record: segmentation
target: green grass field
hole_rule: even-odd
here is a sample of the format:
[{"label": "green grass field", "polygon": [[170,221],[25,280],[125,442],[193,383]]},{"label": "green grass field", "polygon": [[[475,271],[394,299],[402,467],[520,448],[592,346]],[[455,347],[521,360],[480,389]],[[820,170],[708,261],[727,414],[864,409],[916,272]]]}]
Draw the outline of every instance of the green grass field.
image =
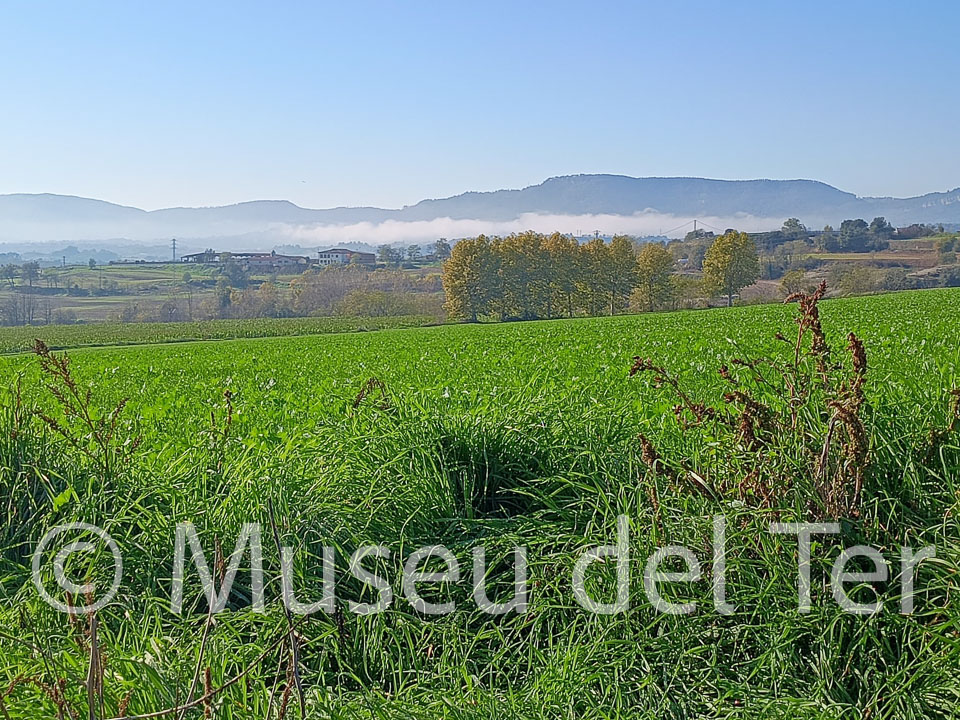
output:
[{"label": "green grass field", "polygon": [[136,265],[138,264],[123,264],[104,264],[91,268],[85,265],[71,265],[63,268],[53,267],[45,269],[43,277],[36,283],[41,286],[71,287],[75,285],[88,290],[94,290],[100,287],[101,281],[105,284],[115,282],[131,293],[147,289],[163,288],[181,284],[184,273],[189,273],[194,280],[209,278],[212,269],[208,266],[177,263]]},{"label": "green grass field", "polygon": [[[211,699],[183,712],[188,717],[245,718],[300,717],[297,677],[311,718],[954,718],[960,709],[960,433],[950,433],[950,389],[960,387],[960,291],[938,290],[828,301],[819,308],[832,355],[821,373],[805,339],[799,362],[794,352],[796,306],[768,306],[530,323],[390,329],[369,333],[306,335],[338,328],[309,324],[290,334],[256,321],[224,329],[126,325],[44,329],[39,335],[57,347],[281,334],[305,336],[70,350],[70,372],[82,407],[89,389],[91,423],[56,400],[71,390],[27,353],[0,358],[8,392],[0,425],[0,489],[6,512],[0,531],[0,718],[128,716],[173,709],[211,690]],[[97,524],[114,536],[125,558],[119,595],[94,616],[69,618],[44,604],[31,581],[30,554],[46,529],[74,520]],[[231,552],[243,522],[263,523],[266,613],[252,611],[249,560],[244,559],[226,611],[209,624],[197,572],[188,564],[183,615],[170,612],[176,524],[194,522],[208,560]],[[575,559],[585,548],[613,543],[619,514],[630,518],[630,609],[607,617],[586,612],[574,599],[570,578]],[[829,571],[843,546],[874,545],[892,562],[889,580],[850,592],[862,602],[880,599],[884,609],[871,616],[843,613],[829,592]],[[422,616],[404,598],[398,581],[405,558],[422,545],[445,544],[461,562],[462,581],[421,590],[425,598],[455,602],[452,614]],[[320,599],[323,545],[336,548],[338,610],[294,619],[299,657],[292,662],[271,517],[282,545],[295,547],[294,588],[303,603]],[[693,548],[705,570],[700,582],[664,584],[664,598],[698,604],[692,615],[665,615],[651,607],[641,583],[645,562],[656,548],[671,545]],[[527,547],[530,597],[526,613],[483,615],[471,598],[472,548],[485,546],[491,597],[512,595],[514,546]],[[811,612],[798,613],[796,538],[769,533],[769,523],[834,519],[839,505],[841,533],[813,546]],[[378,594],[346,572],[352,550],[370,543],[386,545],[393,555],[364,565],[389,579],[397,596],[387,612],[363,616],[348,611],[345,601],[373,602]],[[863,456],[830,418],[858,397],[858,365],[845,350],[851,330],[865,343],[867,364],[859,413],[868,445]],[[636,355],[664,368],[693,402],[719,408],[718,420],[674,419],[675,392],[644,369],[629,377]],[[918,567],[915,612],[900,615],[899,547],[936,547],[937,558]],[[727,521],[727,616],[711,603],[712,516]],[[111,567],[94,554],[72,566],[74,577],[108,584]],[[613,563],[599,563],[587,578],[592,594],[612,602]],[[754,400],[750,439],[719,416],[745,417],[731,387]],[[773,368],[732,362],[759,356],[777,362],[804,400],[792,401]],[[5,351],[23,350],[32,334],[0,332]],[[826,481],[812,469],[824,446]],[[725,365],[740,381],[735,387],[717,371]],[[111,432],[110,409],[126,401]]]},{"label": "green grass field", "polygon": [[[197,303],[211,294],[211,287],[201,285],[199,281],[209,280],[210,269],[202,266],[192,267],[177,263],[155,265],[115,264],[100,265],[92,269],[86,266],[73,265],[62,268],[55,267],[45,268],[43,274],[35,283],[36,288],[42,292],[33,298],[37,306],[35,317],[38,322],[44,322],[45,313],[72,314],[81,322],[115,321],[126,307],[136,305],[144,309],[155,309],[172,296],[182,296],[184,292],[183,272],[190,272],[192,279],[191,291]],[[10,302],[18,296],[12,284],[4,283],[0,288],[0,304]],[[68,288],[78,288],[82,293],[72,292],[68,294]],[[101,288],[105,289],[105,295],[99,292]]]},{"label": "green grass field", "polygon": [[[147,264],[122,263],[91,268],[84,265],[45,268],[41,277],[35,281],[34,310],[31,316],[35,324],[110,323],[132,317],[139,319],[164,317],[160,309],[169,302],[179,307],[179,317],[191,316],[214,298],[214,286],[218,269],[215,265],[183,263]],[[289,298],[291,282],[298,278],[299,274],[252,274],[248,276],[254,288],[266,280],[275,284],[283,295]],[[0,307],[24,303],[20,288],[26,282],[22,278],[0,284]],[[439,273],[439,265],[425,265],[420,267],[401,271],[413,278]],[[184,282],[185,275],[189,275],[189,282]],[[22,317],[14,322],[22,322]]]}]

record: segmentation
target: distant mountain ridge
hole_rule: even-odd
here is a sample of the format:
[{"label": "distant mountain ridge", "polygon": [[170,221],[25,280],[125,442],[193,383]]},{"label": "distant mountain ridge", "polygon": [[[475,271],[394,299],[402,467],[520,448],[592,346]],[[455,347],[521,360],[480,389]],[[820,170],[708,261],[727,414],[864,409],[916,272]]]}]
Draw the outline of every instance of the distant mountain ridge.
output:
[{"label": "distant mountain ridge", "polygon": [[794,216],[813,228],[848,218],[884,216],[893,224],[930,223],[960,223],[960,189],[909,198],[860,197],[814,180],[723,180],[677,177],[633,177],[614,175],[574,175],[552,178],[524,189],[466,193],[441,199],[427,199],[399,209],[369,207],[303,208],[285,200],[260,200],[219,207],[173,208],[150,211],[86,198],[46,194],[0,194],[0,243],[103,241],[120,238],[138,242],[160,242],[176,236],[193,246],[246,239],[255,244],[276,235],[278,228],[346,225],[365,223],[432,221],[443,218],[489,222],[512,221],[527,215],[597,215],[632,216],[642,212],[681,218],[734,218],[741,216],[769,219],[770,223]]}]

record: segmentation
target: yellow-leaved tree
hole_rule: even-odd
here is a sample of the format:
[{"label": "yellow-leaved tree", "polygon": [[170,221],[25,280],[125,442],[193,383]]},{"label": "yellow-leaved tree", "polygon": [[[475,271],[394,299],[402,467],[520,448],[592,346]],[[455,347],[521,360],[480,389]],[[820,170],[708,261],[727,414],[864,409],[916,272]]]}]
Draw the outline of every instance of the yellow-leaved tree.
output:
[{"label": "yellow-leaved tree", "polygon": [[564,314],[568,317],[574,317],[574,306],[581,261],[580,248],[576,238],[556,232],[544,239],[544,247],[547,253],[549,265],[549,294],[548,317],[552,317],[556,314]]},{"label": "yellow-leaved tree", "polygon": [[760,274],[760,266],[755,242],[747,233],[731,230],[716,238],[706,253],[703,262],[703,285],[705,292],[711,295],[723,295],[727,297],[728,306],[732,306],[733,295],[755,282]]},{"label": "yellow-leaved tree", "polygon": [[674,290],[670,279],[676,264],[672,255],[661,243],[651,242],[643,246],[637,257],[636,268],[636,285],[631,298],[631,304],[636,308],[650,312],[665,307],[670,301]]},{"label": "yellow-leaved tree", "polygon": [[442,281],[446,299],[445,307],[451,317],[476,322],[480,315],[489,314],[496,302],[499,287],[498,266],[498,259],[487,237],[481,235],[476,238],[460,240],[452,248],[450,258],[445,262]]}]

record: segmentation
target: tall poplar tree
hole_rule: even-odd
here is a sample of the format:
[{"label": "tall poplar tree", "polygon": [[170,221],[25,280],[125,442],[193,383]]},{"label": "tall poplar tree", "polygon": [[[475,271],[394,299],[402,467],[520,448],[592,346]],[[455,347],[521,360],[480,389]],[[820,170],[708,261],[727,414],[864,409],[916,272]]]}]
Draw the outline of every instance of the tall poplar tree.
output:
[{"label": "tall poplar tree", "polygon": [[760,267],[755,241],[745,233],[731,230],[716,239],[705,254],[703,264],[703,285],[706,292],[713,295],[721,294],[727,297],[728,306],[732,306],[733,295],[757,280],[760,274]]},{"label": "tall poplar tree", "polygon": [[498,262],[489,239],[482,235],[476,238],[460,240],[452,248],[450,258],[445,262],[442,281],[446,297],[445,306],[451,317],[476,322],[481,315],[488,314],[495,303],[499,285],[498,274]]}]

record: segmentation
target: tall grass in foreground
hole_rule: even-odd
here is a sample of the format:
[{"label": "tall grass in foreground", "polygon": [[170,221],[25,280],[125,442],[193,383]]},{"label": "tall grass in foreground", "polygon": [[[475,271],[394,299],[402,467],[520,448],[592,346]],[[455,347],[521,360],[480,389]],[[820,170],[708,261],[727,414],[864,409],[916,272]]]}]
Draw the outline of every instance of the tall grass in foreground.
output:
[{"label": "tall grass in foreground", "polygon": [[[787,321],[760,356],[737,346],[712,369],[717,383],[699,381],[691,389],[666,357],[627,361],[644,340],[627,336],[614,356],[609,387],[594,387],[578,376],[561,386],[547,354],[524,358],[525,377],[503,391],[507,350],[481,368],[491,335],[474,347],[449,334],[442,349],[490,381],[471,387],[431,386],[428,354],[403,367],[413,387],[402,390],[403,375],[360,368],[355,382],[329,386],[318,399],[282,387],[284,378],[261,362],[236,363],[229,380],[182,410],[174,393],[138,399],[121,393],[146,388],[159,356],[147,355],[134,382],[110,385],[107,371],[39,350],[48,367],[24,393],[15,383],[0,416],[0,496],[6,499],[0,564],[0,718],[137,716],[172,709],[166,717],[266,718],[299,717],[301,688],[308,718],[581,718],[646,717],[951,718],[960,715],[960,615],[957,580],[960,563],[960,446],[954,407],[944,386],[905,398],[870,379],[878,372],[869,345],[820,323],[817,298],[806,298],[793,334]],[[371,601],[373,592],[346,573],[346,557],[367,543],[385,543],[394,555],[368,567],[397,582],[405,557],[420,545],[445,544],[469,574],[471,548],[487,547],[489,593],[494,598],[511,595],[513,546],[529,548],[529,611],[492,618],[477,611],[467,582],[423,592],[432,601],[455,600],[457,611],[445,617],[420,617],[400,596],[384,615],[358,616],[345,611],[345,600]],[[29,553],[44,529],[73,519],[98,524],[121,543],[125,561],[122,593],[97,614],[69,619],[44,605],[30,582]],[[276,528],[277,542],[265,531],[266,615],[250,612],[249,573],[241,571],[226,613],[211,620],[193,573],[182,617],[169,613],[175,523],[190,520],[197,526],[210,562],[219,573],[244,521]],[[937,560],[919,566],[915,614],[900,616],[898,567],[876,593],[886,610],[869,618],[845,614],[830,597],[824,580],[843,545],[872,544],[894,561],[901,544],[936,546]],[[713,612],[709,580],[663,588],[667,600],[699,604],[693,616],[655,613],[639,587],[644,563],[657,547],[678,543],[696,550],[708,571],[713,514],[727,517],[728,599],[737,609],[730,617]],[[634,584],[629,612],[608,617],[590,615],[576,605],[569,582],[575,557],[587,546],[611,543],[617,515],[629,515]],[[296,546],[295,586],[301,599],[320,598],[322,545],[338,549],[337,612],[288,621],[281,608],[277,545]],[[768,532],[768,523],[840,518],[843,538],[818,545],[813,556],[814,600],[810,615],[796,612],[796,541]],[[589,582],[594,596],[611,598],[613,568],[597,567]],[[75,570],[106,584],[108,570],[92,562]],[[853,592],[861,602],[874,599],[872,589]]]}]

